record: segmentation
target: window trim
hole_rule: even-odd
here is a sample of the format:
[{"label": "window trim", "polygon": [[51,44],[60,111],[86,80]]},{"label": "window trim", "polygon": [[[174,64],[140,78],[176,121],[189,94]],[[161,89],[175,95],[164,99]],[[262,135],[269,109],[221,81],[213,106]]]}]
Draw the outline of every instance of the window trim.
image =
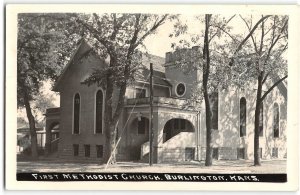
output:
[{"label": "window trim", "polygon": [[[100,87],[101,88],[97,88],[94,95],[94,133],[95,135],[99,135],[103,134],[104,126],[104,117],[105,111],[104,113],[105,107],[105,94],[104,90]],[[100,133],[96,133],[96,114],[97,94],[100,89],[102,92],[103,97],[102,108],[102,132]]]},{"label": "window trim", "polygon": [[[80,135],[81,131],[80,132],[81,127],[80,129],[81,121],[80,123],[81,119],[81,107],[82,107],[81,103],[82,99],[80,94],[81,93],[77,92],[73,94],[73,99],[72,103],[73,101],[72,110],[73,108],[72,117],[72,135]],[[80,101],[79,104],[80,104],[79,107],[79,122],[78,127],[79,125],[78,134],[75,134],[74,131],[74,124],[75,120],[74,122],[75,106],[74,107],[75,103],[75,97],[78,93]]]}]

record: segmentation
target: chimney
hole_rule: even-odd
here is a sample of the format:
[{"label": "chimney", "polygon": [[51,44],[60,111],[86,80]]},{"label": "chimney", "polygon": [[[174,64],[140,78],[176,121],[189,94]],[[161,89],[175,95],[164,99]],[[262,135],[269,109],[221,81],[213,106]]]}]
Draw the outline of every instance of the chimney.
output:
[{"label": "chimney", "polygon": [[193,50],[197,51],[200,47],[201,46],[193,46],[192,49]]},{"label": "chimney", "polygon": [[165,61],[165,63],[170,63],[172,60],[172,52],[167,52],[165,56],[166,56]]}]

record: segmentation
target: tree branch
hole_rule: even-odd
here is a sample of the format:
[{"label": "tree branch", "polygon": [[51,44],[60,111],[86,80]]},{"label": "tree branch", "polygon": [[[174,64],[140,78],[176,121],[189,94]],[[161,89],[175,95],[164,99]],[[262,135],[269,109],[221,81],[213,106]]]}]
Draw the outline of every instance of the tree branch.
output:
[{"label": "tree branch", "polygon": [[[227,32],[223,29],[235,16],[234,14],[230,19],[227,20],[225,24],[224,23],[221,27],[217,26],[213,26],[217,28],[218,28],[224,32],[228,35],[235,41],[238,41],[234,38]],[[217,35],[217,31],[215,34],[213,34],[209,40],[209,44],[213,38]]]},{"label": "tree branch", "polygon": [[168,16],[168,14],[164,15],[161,19],[154,23],[154,24],[151,29],[144,34],[137,42],[135,46],[135,48],[141,43],[142,43],[145,38],[153,32],[161,25],[163,24]]},{"label": "tree branch", "polygon": [[280,83],[288,77],[288,75],[285,76],[273,84],[273,86],[267,90],[261,98],[261,101],[263,101],[268,94]]},{"label": "tree branch", "polygon": [[[256,53],[258,53],[258,49],[254,38],[252,33],[251,35],[251,39],[253,43],[254,47]],[[243,20],[247,27],[250,33],[251,29],[251,28],[245,19],[240,15],[240,18]]]},{"label": "tree branch", "polygon": [[262,81],[262,84],[264,84],[267,79],[267,78],[271,72],[272,71],[268,72],[265,76]]},{"label": "tree branch", "polygon": [[263,47],[264,35],[265,37],[264,30],[264,21],[262,21],[261,26],[262,30],[261,31],[261,36],[260,47],[258,55],[259,54],[260,57],[261,55],[261,54]]},{"label": "tree branch", "polygon": [[90,31],[99,42],[106,48],[108,53],[111,55],[111,49],[108,41],[104,39],[102,39],[98,36],[97,35],[101,33],[96,29],[89,25],[85,22],[79,19],[76,21],[79,22],[81,24]]},{"label": "tree branch", "polygon": [[266,19],[272,15],[267,15],[263,17],[257,22],[249,33],[239,45],[235,51],[232,58],[231,59],[230,63],[229,61],[229,66],[232,66],[234,61],[234,57],[242,48],[242,47],[251,36],[257,28],[261,22],[262,22]]},{"label": "tree branch", "polygon": [[283,26],[280,31],[280,32],[276,38],[274,42],[274,37],[273,35],[272,42],[272,43],[268,51],[267,56],[264,62],[264,66],[266,64],[269,59],[271,52],[273,48],[276,44],[280,38],[281,35],[285,28],[288,23],[288,20],[286,20]]}]

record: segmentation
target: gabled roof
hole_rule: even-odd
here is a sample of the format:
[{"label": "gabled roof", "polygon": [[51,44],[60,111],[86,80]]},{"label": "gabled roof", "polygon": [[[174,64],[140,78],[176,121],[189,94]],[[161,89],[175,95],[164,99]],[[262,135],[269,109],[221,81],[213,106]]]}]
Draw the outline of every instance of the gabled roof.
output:
[{"label": "gabled roof", "polygon": [[[147,54],[143,53],[142,56],[142,63],[143,67],[140,72],[143,73],[141,77],[136,79],[139,80],[140,78],[140,81],[149,82],[149,77],[147,80],[146,78],[149,73],[150,73],[149,68],[151,63],[153,64],[154,72],[154,76],[155,78],[153,79],[154,83],[155,84],[167,86],[171,86],[171,85],[167,80],[166,82],[164,63],[165,63],[165,59],[161,57],[150,54]],[[92,46],[86,41],[86,40],[82,39],[78,42],[78,46],[77,48],[64,68],[61,74],[55,83],[53,87],[53,91],[57,91],[59,90],[59,86],[65,76],[65,75],[67,71],[75,61],[81,58],[81,55],[83,55],[87,52],[93,50]]]},{"label": "gabled roof", "polygon": [[[157,70],[153,70],[153,84],[156,85],[163,85],[161,86],[171,87],[172,85],[168,82],[166,78],[165,73]],[[144,82],[149,83],[150,81],[149,74],[150,76],[150,70],[146,68],[145,68],[140,71],[141,74],[136,78],[137,82]]]},{"label": "gabled roof", "polygon": [[[286,84],[285,80],[286,82],[286,78],[284,81],[280,82],[277,86],[278,89],[285,99],[286,101],[287,99],[287,89]],[[280,77],[276,74],[271,74],[273,75],[270,75],[272,80],[274,83],[278,81],[279,79],[280,81]]]},{"label": "gabled roof", "polygon": [[67,71],[73,62],[80,58],[81,57],[77,55],[80,53],[83,53],[87,51],[92,49],[92,48],[84,39],[80,39],[77,44],[78,46],[73,54],[70,59],[68,63],[67,63],[59,77],[55,83],[53,87],[53,91],[58,91],[58,87],[65,75]]}]

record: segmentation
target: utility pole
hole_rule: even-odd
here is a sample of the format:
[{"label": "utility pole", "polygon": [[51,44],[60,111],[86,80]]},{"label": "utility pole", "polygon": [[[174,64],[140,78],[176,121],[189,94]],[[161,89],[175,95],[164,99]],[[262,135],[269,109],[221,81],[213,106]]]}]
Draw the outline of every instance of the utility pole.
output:
[{"label": "utility pole", "polygon": [[150,147],[149,156],[149,165],[152,166],[153,162],[153,65],[154,64],[150,63],[150,116],[149,133],[149,143]]}]

